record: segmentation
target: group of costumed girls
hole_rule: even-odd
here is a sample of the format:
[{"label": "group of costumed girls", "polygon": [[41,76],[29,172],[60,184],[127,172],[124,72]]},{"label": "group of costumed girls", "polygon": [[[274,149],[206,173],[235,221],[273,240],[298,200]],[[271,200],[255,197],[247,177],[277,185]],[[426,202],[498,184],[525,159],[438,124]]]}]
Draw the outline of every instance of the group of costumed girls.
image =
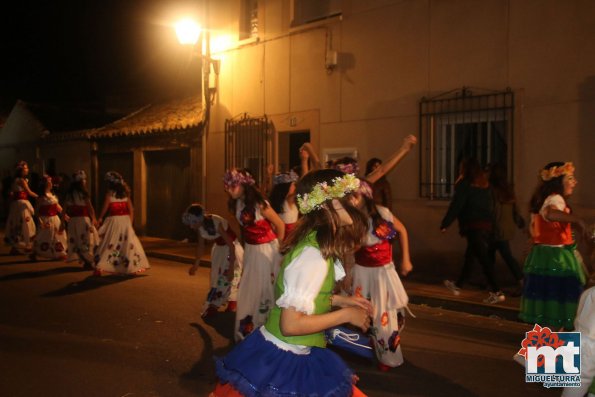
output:
[{"label": "group of costumed girls", "polygon": [[[353,385],[358,378],[335,353],[326,349],[324,330],[347,322],[365,332],[369,329],[372,306],[366,298],[334,294],[335,283],[345,275],[339,259],[344,257],[363,240],[367,226],[367,218],[351,204],[351,193],[358,189],[360,181],[353,175],[347,175],[332,168],[308,173],[297,182],[296,191],[297,204],[302,217],[283,244],[284,259],[274,286],[274,294],[270,299],[272,307],[267,319],[254,327],[254,331],[247,335],[230,353],[215,362],[219,382],[210,396],[263,396],[267,395],[324,396],[359,396],[364,395]],[[241,205],[235,204],[238,218],[247,205],[247,188],[242,195],[234,186],[253,186],[252,181],[246,179],[246,174],[237,171],[227,174],[226,185],[231,197],[241,201]],[[238,315],[242,306],[242,288],[247,283],[243,275],[240,285],[238,300]],[[262,263],[249,263],[245,254],[244,261],[244,276],[251,266]],[[243,229],[259,220],[253,215],[254,220],[241,222]],[[265,214],[268,209],[262,205],[257,208]],[[331,306],[339,309],[331,312]]]},{"label": "group of costumed girls", "polygon": [[[65,208],[61,206],[57,198],[52,192],[52,177],[45,175],[41,178],[40,193],[36,194],[29,187],[27,178],[29,171],[27,163],[22,161],[17,164],[14,180],[11,187],[9,213],[6,226],[5,240],[11,247],[11,254],[29,253],[30,260],[36,260],[40,257],[51,259],[80,260],[86,269],[94,269],[96,275],[115,273],[120,274],[136,274],[142,272],[150,267],[142,246],[132,227],[133,208],[129,198],[129,190],[121,175],[113,171],[106,173],[107,192],[105,202],[99,220],[96,219],[95,214],[86,185],[86,174],[82,170],[75,172],[64,200]],[[28,198],[35,198],[35,210]],[[38,218],[37,227],[34,216]]]}]

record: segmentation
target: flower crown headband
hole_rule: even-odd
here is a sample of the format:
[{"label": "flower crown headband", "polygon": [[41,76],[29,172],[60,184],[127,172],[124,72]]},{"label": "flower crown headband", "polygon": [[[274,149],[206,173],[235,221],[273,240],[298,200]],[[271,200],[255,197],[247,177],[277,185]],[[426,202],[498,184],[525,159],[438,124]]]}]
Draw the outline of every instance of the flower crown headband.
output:
[{"label": "flower crown headband", "polygon": [[123,182],[123,178],[119,175],[116,173],[111,171],[106,173],[105,178],[106,181],[117,184],[122,184]]},{"label": "flower crown headband", "polygon": [[343,197],[348,193],[352,192],[358,189],[360,185],[360,180],[353,174],[347,174],[345,176],[334,178],[331,186],[326,182],[321,182],[316,184],[310,193],[302,194],[297,194],[297,202],[299,210],[302,214],[307,214],[312,211],[320,209],[326,201]]},{"label": "flower crown headband", "polygon": [[358,174],[359,172],[359,166],[357,162],[353,162],[351,163],[339,163],[334,165],[333,168],[334,168],[338,170],[347,174]]},{"label": "flower crown headband", "polygon": [[231,169],[226,172],[223,179],[224,186],[226,189],[228,188],[237,186],[241,184],[254,185],[255,181],[253,177],[248,173],[241,172],[236,169]]},{"label": "flower crown headband", "polygon": [[292,170],[288,173],[282,173],[276,174],[273,178],[273,185],[296,182],[299,178],[297,174]]},{"label": "flower crown headband", "polygon": [[574,174],[575,168],[572,162],[567,162],[560,166],[556,166],[546,169],[540,170],[540,176],[543,181],[548,181],[555,178],[565,175]]}]

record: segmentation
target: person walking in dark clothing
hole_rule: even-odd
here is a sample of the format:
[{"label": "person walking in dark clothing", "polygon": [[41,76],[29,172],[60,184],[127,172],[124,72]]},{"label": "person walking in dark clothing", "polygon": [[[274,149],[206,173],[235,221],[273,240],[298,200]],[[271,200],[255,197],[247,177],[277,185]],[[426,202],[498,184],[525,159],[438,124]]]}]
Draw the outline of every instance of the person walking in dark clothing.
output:
[{"label": "person walking in dark clothing", "polygon": [[490,167],[490,174],[489,179],[494,195],[495,214],[494,233],[494,240],[489,252],[492,260],[495,261],[496,252],[498,252],[511,272],[518,284],[517,290],[510,293],[519,297],[522,291],[523,279],[523,275],[520,264],[513,255],[510,246],[510,241],[514,237],[516,228],[523,229],[525,226],[525,221],[518,211],[516,204],[516,198],[514,190],[507,181],[505,168],[499,164],[495,164]]},{"label": "person walking in dark clothing", "polygon": [[455,283],[449,280],[444,281],[445,286],[456,295],[460,295],[460,289],[469,278],[472,271],[473,259],[477,260],[480,264],[489,286],[490,292],[484,302],[492,304],[504,301],[505,297],[496,281],[494,273],[494,262],[490,256],[489,252],[493,238],[494,224],[494,209],[493,194],[489,184],[487,176],[476,159],[467,159],[462,165],[462,179],[456,186],[454,195],[447,212],[441,223],[440,228],[443,233],[456,220],[458,220],[461,235],[467,239],[467,246],[464,264],[459,277]]}]

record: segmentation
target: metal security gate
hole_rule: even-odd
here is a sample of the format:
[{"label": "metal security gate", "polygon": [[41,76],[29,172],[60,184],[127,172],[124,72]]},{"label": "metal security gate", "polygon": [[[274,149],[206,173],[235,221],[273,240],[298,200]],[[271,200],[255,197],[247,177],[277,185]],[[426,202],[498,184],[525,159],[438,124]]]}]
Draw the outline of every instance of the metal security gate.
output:
[{"label": "metal security gate", "polygon": [[512,183],[513,167],[513,157],[514,93],[509,90],[501,92],[491,92],[483,94],[474,94],[468,87],[431,98],[422,98],[420,105],[420,196],[432,199],[450,199],[454,193],[454,185],[459,173],[459,167],[462,160],[475,157],[483,166],[498,163],[506,168],[509,181]]},{"label": "metal security gate", "polygon": [[147,235],[155,237],[161,237],[173,239],[181,239],[187,236],[187,229],[181,222],[181,216],[186,207],[190,204],[190,149],[180,149],[178,150],[170,150],[148,151],[144,153],[147,173]]},{"label": "metal security gate", "polygon": [[266,177],[266,169],[267,165],[272,163],[272,138],[273,126],[266,116],[254,118],[249,117],[246,113],[238,118],[227,119],[225,123],[225,165],[226,169],[235,168],[247,168],[253,175],[258,184],[262,186]]}]

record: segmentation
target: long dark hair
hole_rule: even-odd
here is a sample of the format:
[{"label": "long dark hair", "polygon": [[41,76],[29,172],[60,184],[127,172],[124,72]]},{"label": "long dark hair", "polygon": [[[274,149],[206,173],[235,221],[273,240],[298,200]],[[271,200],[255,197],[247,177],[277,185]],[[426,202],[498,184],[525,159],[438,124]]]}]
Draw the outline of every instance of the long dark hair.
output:
[{"label": "long dark hair", "polygon": [[81,196],[84,201],[90,198],[90,195],[83,182],[83,180],[76,180],[74,176],[72,181],[66,193],[66,199],[74,202],[75,198],[75,193],[77,193]]},{"label": "long dark hair", "polygon": [[283,212],[283,204],[289,192],[292,182],[286,183],[279,183],[274,185],[269,196],[269,201],[272,207],[278,214]]},{"label": "long dark hair", "polygon": [[[268,207],[267,201],[261,192],[256,185],[242,183],[244,191],[244,196],[243,201],[247,209],[255,209],[257,205],[264,208]],[[228,202],[228,208],[235,216],[237,199],[230,198]],[[245,175],[252,175],[247,169],[242,169],[237,171]]]},{"label": "long dark hair", "polygon": [[[540,211],[546,198],[553,194],[563,195],[564,191],[563,181],[564,175],[553,178],[547,181],[542,181],[535,190],[531,198],[529,205],[530,212],[536,214]],[[554,167],[560,167],[564,165],[564,162],[550,162],[542,170],[548,170]]]},{"label": "long dark hair", "polygon": [[112,177],[106,180],[108,189],[114,192],[116,198],[120,199],[130,197],[130,189],[124,180],[120,173],[113,171],[106,173]]},{"label": "long dark hair", "polygon": [[[281,248],[281,253],[287,253],[308,235],[314,229],[317,233],[317,240],[322,256],[326,259],[330,258],[337,259],[343,258],[347,254],[354,251],[357,246],[361,245],[367,231],[367,219],[364,214],[352,205],[350,201],[350,193],[338,199],[353,221],[352,225],[341,226],[340,218],[329,200],[323,208],[313,210],[307,214],[303,214],[298,221],[294,230],[287,238]],[[296,183],[296,195],[309,194],[318,183],[326,183],[332,186],[334,178],[343,177],[345,174],[337,170],[331,169],[323,169],[309,172]]]},{"label": "long dark hair", "polygon": [[382,164],[382,160],[374,157],[374,158],[369,159],[366,164],[366,168],[365,173],[366,176],[370,174],[373,171],[374,165],[378,164]]},{"label": "long dark hair", "polygon": [[508,182],[505,167],[499,163],[494,163],[490,168],[489,180],[490,184],[494,190],[498,202],[505,203],[515,202],[515,194],[511,184]]}]

